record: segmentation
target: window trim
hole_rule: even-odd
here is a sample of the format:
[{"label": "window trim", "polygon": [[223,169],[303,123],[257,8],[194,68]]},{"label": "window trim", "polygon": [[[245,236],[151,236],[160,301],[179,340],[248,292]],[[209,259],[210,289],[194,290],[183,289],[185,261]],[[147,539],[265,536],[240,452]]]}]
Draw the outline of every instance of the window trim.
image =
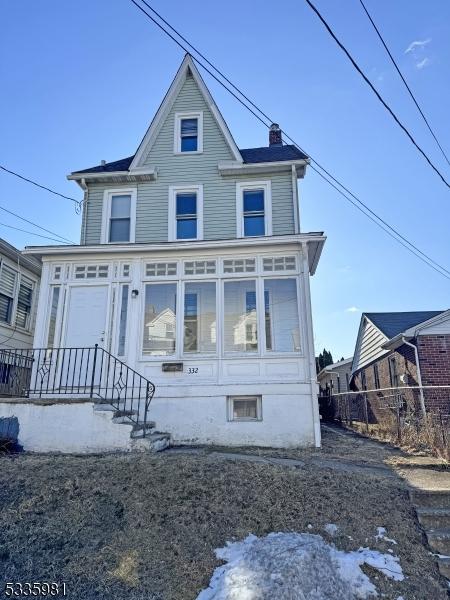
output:
[{"label": "window trim", "polygon": [[[203,111],[188,111],[186,112],[176,112],[174,119],[174,146],[173,151],[175,155],[195,155],[203,153]],[[181,151],[181,119],[197,119],[197,150],[193,151]]]},{"label": "window trim", "polygon": [[[262,395],[231,395],[227,397],[227,418],[228,422],[263,422],[262,405]],[[246,417],[242,418],[235,418],[234,415],[233,405],[236,400],[256,400],[256,411],[257,417],[255,418]]]},{"label": "window trim", "polygon": [[[101,242],[103,244],[116,244],[135,243],[136,221],[137,188],[115,188],[113,189],[105,189],[103,197],[103,211],[102,215]],[[109,241],[109,228],[111,216],[112,197],[118,195],[131,195],[130,212],[130,238],[128,242],[113,242]]]},{"label": "window trim", "polygon": [[[180,318],[181,342],[179,356],[185,360],[201,358],[211,358],[218,359],[220,355],[219,344],[219,327],[222,327],[219,316],[219,280],[215,279],[210,277],[199,280],[190,278],[180,281],[180,305],[182,309]],[[185,300],[186,286],[190,284],[197,285],[206,283],[214,283],[215,301],[216,336],[215,348],[214,351],[202,352],[187,352],[184,348],[184,333],[185,311]]]},{"label": "window trim", "polygon": [[265,231],[264,236],[272,236],[272,203],[271,180],[262,180],[258,181],[236,182],[236,212],[237,238],[256,238],[262,236],[244,236],[244,191],[259,189],[264,189],[264,225]]},{"label": "window trim", "polygon": [[[203,240],[203,184],[191,185],[185,185],[169,186],[168,220],[168,241],[175,241],[179,242],[199,240]],[[176,198],[178,193],[195,193],[197,197],[197,237],[193,238],[189,238],[177,239],[177,233],[176,210]]]}]

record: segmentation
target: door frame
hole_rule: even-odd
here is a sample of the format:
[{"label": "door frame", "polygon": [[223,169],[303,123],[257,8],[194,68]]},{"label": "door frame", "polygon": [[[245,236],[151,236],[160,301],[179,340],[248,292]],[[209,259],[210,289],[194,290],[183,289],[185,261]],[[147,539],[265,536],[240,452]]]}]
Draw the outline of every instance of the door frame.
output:
[{"label": "door frame", "polygon": [[[68,319],[71,301],[71,297],[72,289],[82,287],[86,288],[99,287],[107,288],[106,303],[104,343],[108,340],[110,332],[109,327],[111,320],[111,283],[100,283],[97,281],[87,283],[86,282],[80,283],[76,282],[67,284],[68,296],[64,308],[62,333],[61,338],[61,347],[66,348],[71,346],[67,346]],[[105,343],[102,346],[104,349],[107,344]]]}]

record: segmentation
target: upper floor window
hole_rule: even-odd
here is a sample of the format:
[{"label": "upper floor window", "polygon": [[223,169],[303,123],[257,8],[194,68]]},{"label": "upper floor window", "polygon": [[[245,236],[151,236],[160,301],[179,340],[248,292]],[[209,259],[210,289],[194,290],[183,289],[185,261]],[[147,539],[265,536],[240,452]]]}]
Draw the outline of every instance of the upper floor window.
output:
[{"label": "upper floor window", "polygon": [[271,183],[270,180],[259,182],[237,183],[236,201],[237,209],[237,237],[247,237],[272,235]]},{"label": "upper floor window", "polygon": [[102,234],[102,242],[107,243],[134,242],[134,238],[136,203],[136,189],[122,190],[105,190],[104,200]]},{"label": "upper floor window", "polygon": [[203,235],[203,197],[202,186],[196,186],[189,188],[174,186],[169,188],[169,241],[180,240],[191,240],[202,239]]},{"label": "upper floor window", "polygon": [[14,322],[17,327],[26,329],[30,329],[32,308],[34,289],[34,282],[26,277],[18,273],[13,269],[2,263],[0,274],[0,322],[12,325]]},{"label": "upper floor window", "polygon": [[201,112],[185,113],[176,113],[175,118],[174,145],[174,153],[201,153],[203,150],[203,113]]},{"label": "upper floor window", "polygon": [[0,321],[8,324],[12,324],[12,315],[17,282],[17,273],[12,269],[3,264],[1,267],[0,276]]}]

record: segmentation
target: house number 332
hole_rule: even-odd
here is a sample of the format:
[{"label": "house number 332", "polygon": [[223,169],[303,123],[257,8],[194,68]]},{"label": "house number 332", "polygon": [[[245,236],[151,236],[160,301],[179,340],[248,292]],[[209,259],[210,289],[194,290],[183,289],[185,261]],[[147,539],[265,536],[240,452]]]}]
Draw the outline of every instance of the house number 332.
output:
[{"label": "house number 332", "polygon": [[199,369],[198,367],[188,367],[188,374],[197,374]]}]

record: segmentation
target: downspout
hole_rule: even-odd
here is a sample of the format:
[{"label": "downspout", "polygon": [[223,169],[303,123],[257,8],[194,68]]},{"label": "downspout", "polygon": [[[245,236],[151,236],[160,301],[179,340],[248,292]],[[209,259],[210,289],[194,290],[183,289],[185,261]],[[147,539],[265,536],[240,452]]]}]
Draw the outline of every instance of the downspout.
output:
[{"label": "downspout", "polygon": [[87,213],[88,191],[88,186],[86,185],[85,178],[82,178],[79,184],[82,189],[84,193],[82,211],[82,233],[80,241],[80,245],[85,245],[86,237],[86,229]]},{"label": "downspout", "polygon": [[300,216],[299,197],[298,190],[297,173],[295,165],[291,165],[292,187],[293,204],[294,224],[294,229],[295,233],[300,233]]},{"label": "downspout", "polygon": [[426,415],[426,411],[423,390],[422,385],[422,381],[420,365],[417,346],[407,341],[403,335],[402,338],[402,342],[406,345],[414,349],[417,373],[417,378],[420,390],[419,393],[421,409],[424,417]]}]

